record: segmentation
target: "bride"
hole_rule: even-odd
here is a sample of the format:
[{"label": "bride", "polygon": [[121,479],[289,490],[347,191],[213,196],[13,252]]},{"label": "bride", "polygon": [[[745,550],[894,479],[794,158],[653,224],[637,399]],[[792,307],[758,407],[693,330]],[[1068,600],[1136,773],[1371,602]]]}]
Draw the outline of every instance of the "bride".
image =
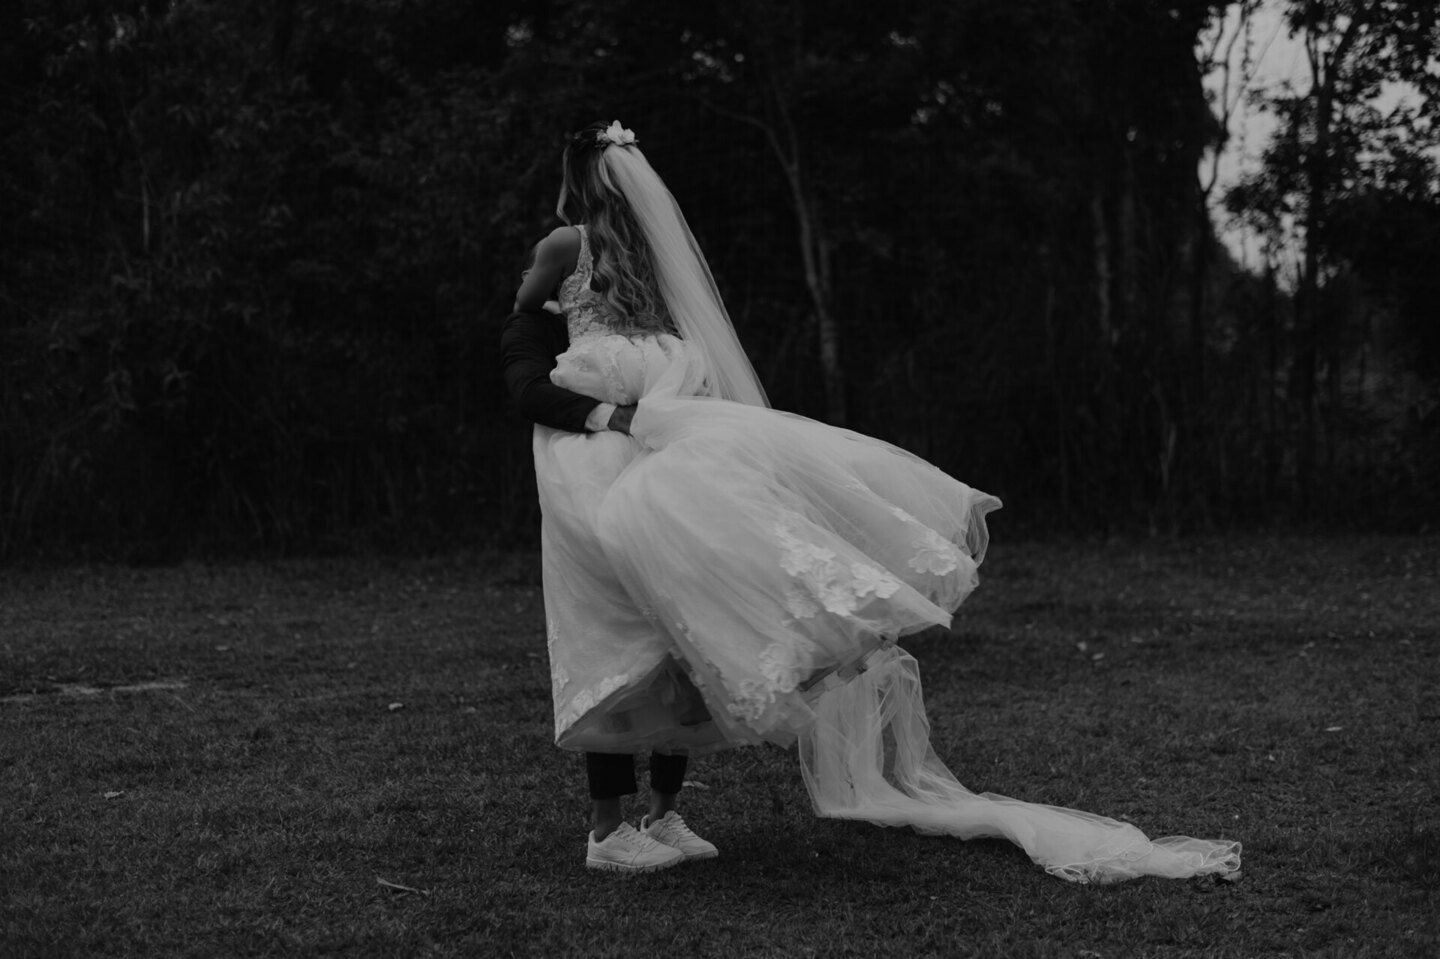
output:
[{"label": "bride", "polygon": [[[1107,881],[1138,876],[1238,875],[1240,844],[1175,837],[1152,841],[1133,826],[1087,813],[968,792],[931,750],[916,661],[896,645],[897,638],[951,621],[951,612],[974,590],[988,539],[984,516],[1001,504],[894,445],[770,408],[680,209],[625,128],[595,123],[569,137],[557,214],[566,223],[541,242],[517,296],[517,310],[538,310],[555,295],[565,318],[570,343],[550,375],[555,384],[600,401],[582,434],[536,427],[534,453],[542,514],[543,581],[558,746],[586,752],[594,812],[586,864],[597,868],[644,871],[717,854],[714,846],[695,835],[674,810],[686,757],[761,741],[796,746],[816,813],[957,836],[1009,837],[1051,873],[1076,881]],[[622,821],[620,797],[634,790],[632,754],[651,750],[652,808],[637,830]]]}]

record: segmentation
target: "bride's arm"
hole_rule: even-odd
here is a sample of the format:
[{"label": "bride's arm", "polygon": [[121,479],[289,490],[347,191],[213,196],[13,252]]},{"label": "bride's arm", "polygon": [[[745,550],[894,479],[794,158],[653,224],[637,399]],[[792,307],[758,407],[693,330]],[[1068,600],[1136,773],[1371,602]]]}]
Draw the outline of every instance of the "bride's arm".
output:
[{"label": "bride's arm", "polygon": [[542,309],[546,301],[552,299],[558,286],[563,278],[573,271],[579,254],[580,242],[579,232],[573,227],[558,227],[538,245],[534,264],[525,275],[515,301],[514,310],[538,311]]}]

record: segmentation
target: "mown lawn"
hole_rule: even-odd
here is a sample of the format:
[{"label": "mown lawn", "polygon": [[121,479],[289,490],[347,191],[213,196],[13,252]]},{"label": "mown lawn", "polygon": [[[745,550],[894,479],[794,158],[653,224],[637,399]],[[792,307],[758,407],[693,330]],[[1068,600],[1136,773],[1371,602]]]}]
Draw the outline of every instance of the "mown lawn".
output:
[{"label": "mown lawn", "polygon": [[997,543],[954,633],[904,643],[922,661],[936,749],[969,787],[1125,817],[1152,834],[1241,838],[1246,870],[1240,882],[1146,880],[1098,888],[1054,880],[1004,842],[937,839],[812,817],[792,754],[766,748],[696,761],[684,809],[691,824],[722,848],[721,859],[628,879],[582,868],[587,809],[580,761],[553,748],[538,563],[534,555],[448,557],[412,561],[324,560],[245,565],[0,571],[0,955],[189,955],[1006,956],[1440,956],[1440,538],[1225,538],[1048,545],[1006,543],[997,523]]}]

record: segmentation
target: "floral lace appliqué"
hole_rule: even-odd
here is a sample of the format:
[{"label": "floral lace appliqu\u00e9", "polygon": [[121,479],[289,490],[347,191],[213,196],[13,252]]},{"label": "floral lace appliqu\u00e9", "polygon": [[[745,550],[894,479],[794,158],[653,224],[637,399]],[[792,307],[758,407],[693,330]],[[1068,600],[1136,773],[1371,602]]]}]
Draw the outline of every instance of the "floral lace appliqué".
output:
[{"label": "floral lace appliqu\u00e9", "polygon": [[767,707],[774,699],[773,690],[769,689],[763,681],[754,679],[742,681],[734,697],[734,702],[727,704],[727,711],[731,716],[751,724],[757,722],[763,715]]},{"label": "floral lace appliqu\u00e9", "polygon": [[628,674],[610,677],[587,689],[582,690],[573,698],[565,709],[556,711],[555,728],[557,737],[601,702],[630,682]]},{"label": "floral lace appliqu\u00e9", "polygon": [[580,247],[574,271],[560,283],[558,294],[559,303],[566,317],[569,339],[572,346],[588,336],[613,333],[615,324],[609,323],[603,298],[589,287],[593,272],[593,261],[586,228],[579,225]]},{"label": "floral lace appliqu\u00e9", "polygon": [[785,606],[788,612],[797,619],[807,619],[812,618],[820,611],[820,607],[812,600],[808,594],[793,584],[787,587],[785,595]]},{"label": "floral lace appliqu\u00e9", "polygon": [[760,678],[751,678],[740,681],[726,707],[731,716],[756,728],[778,696],[794,692],[815,669],[812,647],[798,636],[791,636],[782,641],[773,642],[762,651],[758,659]]},{"label": "floral lace appliqu\u00e9", "polygon": [[909,567],[916,572],[930,574],[936,576],[945,576],[955,571],[959,564],[959,553],[955,546],[934,530],[927,527],[912,515],[898,506],[891,506],[890,512],[906,523],[923,531],[920,540],[916,545],[916,553],[908,562]]},{"label": "floral lace appliqu\u00e9", "polygon": [[865,564],[858,563],[851,566],[854,579],[853,587],[856,595],[862,597],[869,595],[882,599],[889,598],[900,588],[900,582],[895,578],[875,567]]},{"label": "floral lace appliqu\u00e9", "polygon": [[552,685],[552,699],[558,707],[563,689],[571,682],[567,671],[560,663],[555,649],[560,640],[560,633],[558,625],[552,620],[547,620],[547,645],[551,667]]},{"label": "floral lace appliqu\u00e9", "polygon": [[833,550],[801,539],[790,522],[782,521],[775,525],[774,532],[782,551],[781,568],[795,579],[795,588],[786,593],[786,608],[798,618],[808,618],[816,612],[815,603],[831,613],[843,616],[852,616],[866,597],[888,598],[900,589],[901,583],[888,573],[864,563],[850,564],[839,558]]},{"label": "floral lace appliqu\u00e9", "polygon": [[759,655],[760,672],[774,692],[783,693],[793,692],[804,678],[814,669],[811,659],[797,642],[775,642],[768,647]]},{"label": "floral lace appliqu\u00e9", "polygon": [[917,552],[908,562],[909,567],[917,572],[940,576],[944,576],[954,572],[958,565],[959,558],[957,549],[933,530],[927,530],[924,538],[917,548]]}]

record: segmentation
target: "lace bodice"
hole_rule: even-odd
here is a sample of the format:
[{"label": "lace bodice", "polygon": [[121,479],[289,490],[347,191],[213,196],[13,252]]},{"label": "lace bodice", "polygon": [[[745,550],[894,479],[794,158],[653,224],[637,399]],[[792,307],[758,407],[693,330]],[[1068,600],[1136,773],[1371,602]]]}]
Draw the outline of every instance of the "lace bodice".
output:
[{"label": "lace bodice", "polygon": [[685,341],[671,333],[636,328],[625,315],[619,314],[589,285],[593,274],[593,257],[586,228],[578,226],[581,242],[574,272],[561,282],[558,292],[559,303],[566,316],[569,348],[557,358],[556,366],[551,372],[551,382],[567,389],[612,404],[628,406],[654,390],[685,396],[709,394],[703,357],[688,350]]},{"label": "lace bodice", "polygon": [[580,247],[575,269],[559,286],[559,303],[567,319],[569,341],[572,346],[589,337],[623,332],[624,322],[616,316],[601,295],[590,288],[593,271],[593,262],[587,227],[578,224]]}]

